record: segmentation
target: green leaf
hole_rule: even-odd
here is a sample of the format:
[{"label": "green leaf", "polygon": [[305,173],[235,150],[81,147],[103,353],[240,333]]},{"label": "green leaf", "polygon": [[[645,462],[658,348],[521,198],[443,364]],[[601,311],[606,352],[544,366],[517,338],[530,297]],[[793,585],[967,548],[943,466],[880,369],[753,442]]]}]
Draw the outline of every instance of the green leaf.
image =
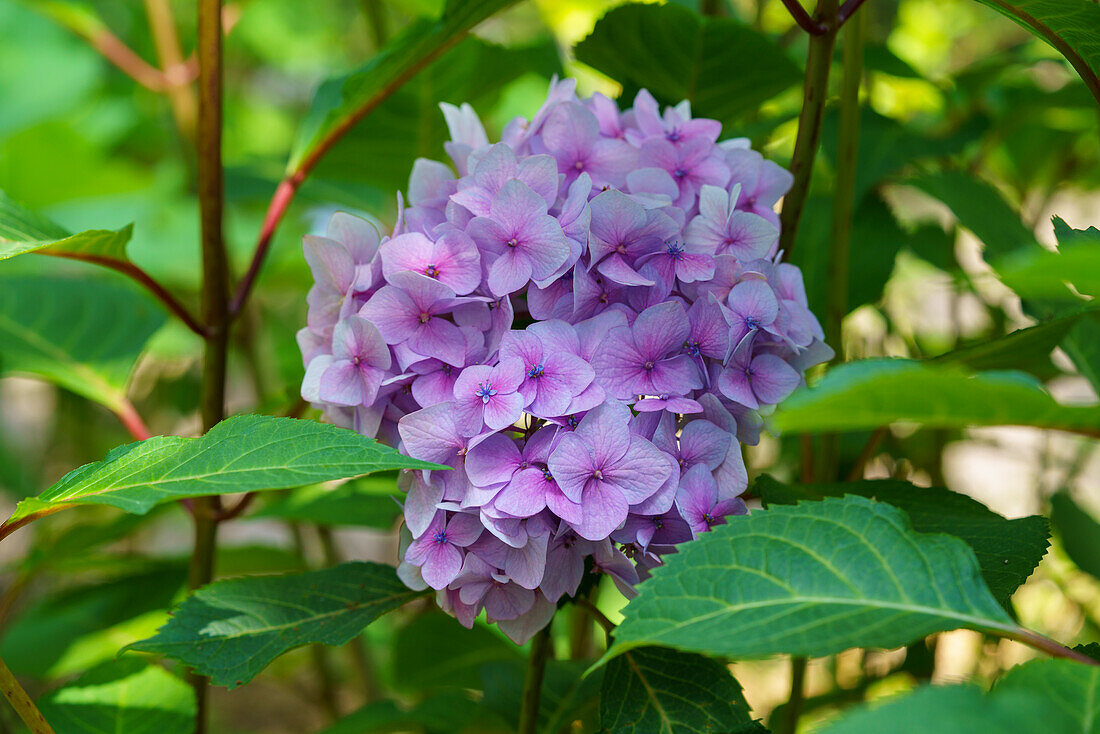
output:
[{"label": "green leaf", "polygon": [[1100,580],[1100,524],[1086,511],[1077,504],[1066,491],[1055,493],[1051,498],[1051,523],[1058,534],[1065,552],[1078,568]]},{"label": "green leaf", "polygon": [[838,720],[828,723],[819,730],[823,734],[875,734],[886,731],[896,734],[926,734],[933,731],[939,734],[1017,734],[1021,732],[1042,732],[1046,734],[1098,734],[1100,726],[1100,668],[1066,660],[1036,660],[1012,669],[986,695],[976,685],[924,686],[914,692],[853,709]]},{"label": "green leaf", "polygon": [[935,364],[954,364],[976,371],[989,370],[1022,369],[1030,372],[1049,368],[1051,352],[1064,341],[1084,315],[1097,312],[1079,308],[1029,327],[970,346],[954,350],[929,360]]},{"label": "green leaf", "polygon": [[1020,250],[997,260],[993,265],[1004,283],[1023,298],[1050,298],[1066,300],[1072,297],[1066,286],[1070,282],[1079,293],[1092,296],[1100,295],[1100,230],[1092,226],[1087,230],[1067,230],[1072,234],[1059,236],[1059,248],[1057,252],[1052,252],[1037,245]]},{"label": "green leaf", "polygon": [[308,420],[252,415],[229,417],[200,438],[158,437],[115,448],[104,460],[77,468],[36,498],[21,501],[8,523],[63,504],[103,504],[141,515],[159,503],[187,497],[285,488],[397,468],[441,468],[404,456],[378,442],[348,430]]},{"label": "green leaf", "polygon": [[957,537],[917,534],[902,510],[858,496],[772,508],[736,518],[682,547],[638,587],[639,595],[626,606],[609,656],[650,644],[741,659],[779,654],[825,656],[853,647],[897,647],[934,632],[964,627],[986,631],[1014,631],[1011,620],[986,588],[971,549]]},{"label": "green leaf", "polygon": [[522,658],[517,647],[480,624],[466,630],[451,616],[436,612],[420,615],[401,628],[397,633],[393,648],[393,676],[395,687],[412,691],[419,691],[442,687],[476,688],[481,668],[489,662],[519,662]]},{"label": "green leaf", "polygon": [[[628,4],[611,9],[596,25],[591,34],[575,47],[576,58],[624,85],[624,97],[646,87],[659,100],[672,104],[688,99],[696,116],[716,119],[726,125],[755,109],[762,103],[801,81],[804,75],[783,49],[765,35],[731,18],[705,18],[690,10],[672,5]],[[727,130],[727,136],[735,134],[736,130]]]},{"label": "green leaf", "polygon": [[[431,64],[389,98],[339,141],[331,153],[322,160],[313,174],[327,181],[346,181],[369,184],[386,192],[387,201],[391,199],[393,191],[407,186],[411,166],[416,158],[444,159],[443,143],[450,138],[438,103],[471,104],[478,111],[494,110],[505,86],[525,74],[535,74],[548,80],[553,74],[563,74],[557,44],[550,40],[523,47],[504,47],[469,36]],[[538,81],[539,94],[544,95],[547,82]],[[371,166],[360,165],[362,160],[371,160]]]},{"label": "green leaf", "polygon": [[109,580],[93,584],[75,584],[70,582],[58,592],[36,602],[6,628],[0,646],[0,655],[16,673],[41,678],[48,677],[55,665],[83,638],[151,611],[166,609],[186,582],[186,563],[145,562],[145,567],[125,575],[117,575]]},{"label": "green leaf", "polygon": [[0,374],[27,374],[43,378],[118,412],[126,404],[126,386],[135,363],[146,343],[165,321],[163,311],[135,287],[116,278],[72,278],[21,274],[0,277]]},{"label": "green leaf", "polygon": [[841,483],[785,485],[763,474],[755,481],[754,489],[767,506],[773,504],[792,504],[805,499],[815,500],[852,494],[887,503],[905,511],[917,533],[945,533],[961,539],[973,549],[985,582],[999,603],[1007,607],[1011,596],[1028,578],[1046,553],[1049,533],[1046,519],[1038,515],[1009,520],[987,508],[976,500],[941,487],[924,488],[899,480],[873,480]]},{"label": "green leaf", "polygon": [[1078,431],[1093,435],[1100,429],[1100,407],[1067,406],[1058,403],[1032,378],[1019,372],[991,372],[969,373],[957,367],[899,359],[868,359],[841,365],[829,371],[814,388],[798,390],[779,407],[770,423],[777,430],[793,432],[820,432],[870,430],[898,421],[909,421],[937,428],[957,428],[980,425],[1020,425]]},{"label": "green leaf", "polygon": [[1086,644],[1080,644],[1073,647],[1072,650],[1087,656],[1100,663],[1100,643],[1093,642]]},{"label": "green leaf", "polygon": [[107,663],[87,673],[74,682],[48,694],[38,702],[39,708],[54,730],[68,734],[102,734],[106,732],[124,732],[128,734],[192,734],[195,725],[196,705],[193,689],[186,683],[160,667],[134,658]]},{"label": "green leaf", "polygon": [[288,165],[288,171],[295,171],[334,135],[353,126],[428,64],[455,44],[472,28],[498,11],[512,4],[516,0],[448,0],[442,16],[436,20],[417,19],[411,23],[381,51],[362,67],[344,77],[327,82],[320,87],[300,131]]},{"label": "green leaf", "polygon": [[20,206],[0,190],[0,260],[38,250],[44,250],[45,254],[97,256],[117,260],[126,260],[126,247],[132,236],[132,224],[118,230],[91,230],[75,234],[70,233],[55,223]]},{"label": "green leaf", "polygon": [[[603,670],[597,671],[592,675],[584,675],[586,666],[583,661],[552,660],[547,663],[541,694],[536,730],[545,734],[556,734],[572,726],[583,731],[595,731]],[[481,669],[482,687],[484,691],[483,706],[496,714],[514,731],[518,728],[520,711],[522,706],[526,662],[522,660],[487,662]]]},{"label": "green leaf", "polygon": [[395,519],[401,512],[401,507],[393,498],[401,492],[396,484],[396,475],[388,472],[350,481],[335,488],[329,488],[323,485],[312,485],[293,489],[287,496],[276,499],[259,510],[248,515],[248,519],[259,519],[275,517],[332,526],[358,526],[386,529],[393,527]]},{"label": "green leaf", "polygon": [[249,576],[215,582],[194,592],[175,611],[170,621],[153,637],[133,644],[124,649],[159,653],[185,663],[217,684],[234,688],[248,682],[281,653],[312,642],[339,646],[354,638],[369,624],[383,614],[425,594],[406,587],[396,576],[392,567],[373,563],[353,562],[320,571],[274,576]]},{"label": "green leaf", "polygon": [[1019,212],[1009,205],[992,185],[959,170],[946,170],[936,173],[930,173],[907,179],[903,183],[914,186],[946,205],[955,215],[960,225],[970,230],[984,244],[987,258],[1000,256],[1030,247],[1038,247],[1034,235],[1022,223]]},{"label": "green leaf", "polygon": [[430,734],[454,734],[458,732],[497,732],[502,730],[500,722],[495,716],[473,701],[464,693],[453,691],[444,691],[432,695],[406,710],[398,707],[393,701],[380,701],[369,704],[350,714],[324,730],[319,734],[367,734],[371,732],[426,732]]},{"label": "green leaf", "polygon": [[601,726],[610,734],[706,734],[731,731],[752,721],[739,683],[732,676],[728,666],[697,654],[683,653],[660,647],[642,647],[630,650],[612,660],[605,671],[601,696]]},{"label": "green leaf", "polygon": [[1100,7],[1090,0],[976,0],[1010,18],[1053,47],[1066,58],[1082,78],[1100,103],[1100,35],[1097,31],[1100,26]]}]

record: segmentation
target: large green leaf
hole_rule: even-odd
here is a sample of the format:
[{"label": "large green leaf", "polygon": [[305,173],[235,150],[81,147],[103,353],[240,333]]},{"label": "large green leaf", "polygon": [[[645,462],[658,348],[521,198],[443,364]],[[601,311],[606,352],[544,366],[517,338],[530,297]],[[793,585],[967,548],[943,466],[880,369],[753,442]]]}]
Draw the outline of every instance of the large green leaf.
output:
[{"label": "large green leaf", "polygon": [[[438,107],[440,101],[455,104],[469,103],[480,112],[494,109],[504,86],[525,74],[532,73],[547,79],[562,72],[557,45],[550,40],[529,46],[507,48],[469,36],[404,85],[340,140],[331,153],[322,160],[313,174],[328,182],[343,181],[369,184],[385,192],[387,201],[392,200],[393,190],[406,188],[411,167],[416,157],[444,160],[443,144],[449,137],[444,118]],[[546,93],[542,83],[537,83],[539,95]]]},{"label": "large green leaf", "polygon": [[976,0],[1007,16],[1052,46],[1067,59],[1082,78],[1096,99],[1100,104],[1100,35],[1097,31],[1100,26],[1100,6],[1091,0]]},{"label": "large green leaf", "polygon": [[996,599],[1006,606],[1012,594],[1031,574],[1046,553],[1049,533],[1047,520],[1039,515],[1009,520],[990,510],[976,500],[941,487],[924,488],[899,480],[873,480],[841,483],[785,485],[763,474],[755,481],[754,490],[766,504],[793,504],[801,500],[814,500],[853,494],[888,503],[905,511],[917,533],[947,533],[965,541],[973,550],[986,583]]},{"label": "large green leaf", "polygon": [[170,621],[153,637],[133,644],[126,649],[158,653],[180,660],[219,685],[234,688],[248,682],[281,653],[308,643],[342,645],[355,637],[376,618],[425,593],[408,589],[397,577],[392,567],[372,563],[350,562],[326,570],[276,576],[249,576],[215,582],[194,592],[174,612]]},{"label": "large green leaf", "polygon": [[82,504],[103,504],[141,515],[159,503],[187,497],[285,488],[397,468],[440,468],[402,455],[389,447],[349,430],[308,420],[252,415],[229,417],[200,438],[158,437],[116,448],[103,460],[76,469],[37,497],[21,501],[8,523],[61,505]]},{"label": "large green leaf", "polygon": [[[645,87],[660,100],[673,104],[686,100],[690,101],[694,115],[716,119],[725,124],[742,117],[767,100],[801,81],[802,73],[784,50],[767,36],[731,18],[705,18],[685,8],[673,5],[628,4],[610,10],[596,25],[591,34],[575,47],[576,58],[621,83],[627,95]],[[727,130],[727,136],[735,135],[737,130]]]},{"label": "large green leaf", "polygon": [[448,0],[441,17],[434,21],[419,18],[410,24],[380,52],[361,68],[339,79],[327,82],[320,87],[300,131],[288,165],[288,171],[295,171],[324,145],[356,124],[428,64],[452,47],[473,27],[516,0]]},{"label": "large green leaf", "polygon": [[974,734],[1019,734],[1023,732],[1041,732],[1045,734],[1097,734],[1100,730],[1100,668],[1063,660],[1036,660],[1012,669],[985,695],[976,685],[926,686],[911,693],[857,708],[820,729],[821,734],[875,734],[886,731],[896,734]]},{"label": "large green leaf", "polygon": [[610,662],[604,674],[601,696],[601,725],[608,734],[706,734],[731,731],[752,721],[740,686],[726,665],[695,653],[684,653],[660,647],[639,647],[624,653]]},{"label": "large green leaf", "polygon": [[128,734],[192,734],[195,725],[196,705],[193,689],[186,683],[162,668],[136,659],[127,659],[107,663],[87,673],[72,683],[50,693],[38,702],[39,708],[55,731],[67,734],[103,734],[107,732],[124,732]]},{"label": "large green leaf", "polygon": [[651,644],[742,659],[779,654],[825,656],[856,646],[894,648],[938,631],[963,627],[994,632],[1015,630],[1010,619],[986,588],[972,551],[963,541],[944,535],[917,534],[902,510],[857,496],[771,508],[734,519],[684,546],[638,588],[639,594],[625,607],[610,655]]},{"label": "large green leaf", "polygon": [[1100,579],[1100,525],[1093,516],[1078,505],[1067,492],[1062,491],[1051,497],[1051,523],[1058,534],[1065,552],[1078,568]]},{"label": "large green leaf", "polygon": [[117,411],[125,404],[126,386],[134,365],[149,338],[165,322],[162,310],[134,286],[115,278],[69,278],[21,274],[0,277],[0,374],[23,373],[43,378]]},{"label": "large green leaf", "polygon": [[1056,254],[1038,246],[1024,248],[999,259],[993,264],[1002,280],[1019,295],[1025,298],[1052,298],[1065,300],[1071,297],[1065,283],[1071,283],[1080,293],[1092,296],[1100,295],[1100,230],[1092,226],[1086,230],[1060,229],[1059,248]]},{"label": "large green leaf", "polygon": [[780,406],[771,420],[775,429],[792,432],[820,432],[869,430],[898,421],[914,422],[937,428],[958,428],[981,425],[1021,425],[1077,431],[1092,434],[1100,433],[1100,407],[1067,406],[1058,403],[1032,378],[1019,372],[995,372],[969,373],[957,367],[897,359],[870,359],[845,364],[830,370],[814,388],[798,390]]},{"label": "large green leaf", "polygon": [[940,201],[952,210],[961,225],[971,231],[984,244],[987,257],[1004,255],[1030,246],[1037,247],[1034,235],[1022,223],[1019,212],[1012,208],[992,185],[961,171],[951,169],[930,173],[907,179],[905,183],[914,186]]},{"label": "large green leaf", "polygon": [[132,225],[116,230],[92,230],[73,234],[51,221],[20,206],[0,190],[0,260],[36,250],[45,250],[46,254],[95,256],[118,260],[126,260],[126,246],[132,235]]}]

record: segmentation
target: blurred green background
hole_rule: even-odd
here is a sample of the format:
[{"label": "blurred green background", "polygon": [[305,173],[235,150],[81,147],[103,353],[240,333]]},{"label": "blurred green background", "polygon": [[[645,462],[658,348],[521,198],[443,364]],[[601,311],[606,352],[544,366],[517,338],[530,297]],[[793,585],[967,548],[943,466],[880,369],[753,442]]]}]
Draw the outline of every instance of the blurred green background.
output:
[{"label": "blurred green background", "polygon": [[[845,348],[849,358],[879,355],[927,356],[1029,323],[1018,299],[990,275],[978,252],[1023,238],[1053,244],[1052,213],[1081,229],[1100,223],[1100,141],[1097,106],[1081,81],[1054,51],[1011,22],[971,0],[870,0],[865,90]],[[169,1],[0,2],[0,190],[74,231],[135,226],[129,257],[194,305],[199,279],[199,223],[192,162],[194,3]],[[307,181],[284,221],[230,357],[230,410],[281,413],[295,410],[302,366],[293,333],[304,323],[309,276],[298,243],[338,208],[372,217],[386,232],[415,157],[444,158],[440,101],[473,103],[493,138],[510,118],[534,114],[553,74],[578,76],[580,92],[621,93],[623,87],[572,53],[614,2],[542,0],[522,3],[483,25],[387,101],[335,148]],[[0,649],[12,668],[47,688],[113,656],[120,646],[154,631],[179,588],[190,538],[185,513],[174,507],[141,519],[96,509],[37,525],[0,546],[10,603],[0,604]],[[245,269],[261,222],[314,92],[322,81],[357,68],[413,18],[438,15],[442,0],[250,0],[227,4],[225,145],[228,238],[235,274]],[[1011,517],[1037,512],[1054,490],[1070,487],[1084,506],[1100,510],[1100,465],[1091,442],[1027,429],[897,432],[888,436],[868,472],[952,486]],[[0,378],[0,503],[6,507],[129,439],[112,414],[74,395],[25,378]],[[394,561],[396,505],[385,498],[390,483],[364,489],[374,504],[360,516],[319,512],[314,523],[282,523],[277,504],[226,530],[219,575],[322,565],[339,556]],[[751,26],[776,42],[784,64],[723,70],[741,79],[779,79],[748,104],[724,99],[724,137],[747,136],[766,155],[785,165],[793,149],[807,41],[778,0],[718,0],[703,9]],[[336,678],[355,680],[355,657],[321,660],[302,649],[281,659],[252,684],[234,694],[217,693],[217,732],[299,732],[316,730],[333,712],[317,688],[316,665],[330,665]],[[376,683],[404,694],[435,687],[393,661],[399,655],[455,655],[467,645],[481,656],[460,670],[505,680],[516,657],[485,628],[451,640],[435,618],[414,613],[387,617],[367,631]],[[201,342],[180,325],[160,328],[133,376],[131,397],[155,433],[195,434]],[[1057,546],[1016,599],[1023,623],[1057,638],[1096,637],[1100,586],[1073,568]],[[816,312],[822,308],[837,120],[830,111],[796,254]],[[855,663],[844,656],[811,668],[810,688],[821,693],[868,665],[884,667],[883,690],[909,685],[917,674],[885,653]],[[930,674],[937,680],[994,676],[997,670],[976,667],[981,636],[962,632],[942,636]],[[157,92],[137,84],[93,47],[107,32],[182,83]],[[738,670],[757,715],[764,716],[786,693],[785,669],[759,662]],[[1096,400],[1091,387],[1058,355],[1033,369],[1062,400]],[[769,439],[750,451],[752,469],[790,478],[798,446]],[[0,275],[74,270],[119,279],[76,264],[34,257],[0,262]],[[154,28],[167,12],[178,23],[180,60]],[[364,698],[362,690],[345,684],[335,705],[346,712]],[[1025,653],[1003,642],[992,659],[1007,667]],[[855,455],[867,437],[856,435],[844,450]]]}]

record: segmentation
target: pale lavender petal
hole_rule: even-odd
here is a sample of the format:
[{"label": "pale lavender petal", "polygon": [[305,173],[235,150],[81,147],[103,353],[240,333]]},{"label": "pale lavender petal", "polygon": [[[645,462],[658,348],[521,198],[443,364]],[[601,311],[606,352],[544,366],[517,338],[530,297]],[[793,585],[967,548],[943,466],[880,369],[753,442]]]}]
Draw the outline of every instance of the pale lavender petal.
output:
[{"label": "pale lavender petal", "polygon": [[639,352],[649,360],[660,359],[672,352],[679,352],[687,340],[690,332],[690,324],[685,310],[681,304],[673,301],[648,308],[639,315],[633,326],[633,337]]},{"label": "pale lavender petal", "polygon": [[629,510],[627,501],[617,489],[602,482],[595,482],[585,490],[581,503],[583,507],[583,516],[579,524],[574,525],[576,532],[583,538],[594,541],[606,538],[626,520]]},{"label": "pale lavender petal", "polygon": [[414,458],[437,463],[446,463],[465,443],[459,433],[455,423],[453,405],[448,402],[411,413],[401,418],[398,424],[398,429],[405,453]]},{"label": "pale lavender petal", "polygon": [[413,537],[419,538],[425,533],[437,513],[437,504],[442,501],[443,493],[443,488],[441,484],[431,481],[427,481],[422,477],[420,472],[415,472],[404,503],[404,512],[405,522]]},{"label": "pale lavender petal", "polygon": [[499,394],[491,398],[488,403],[484,404],[484,420],[487,427],[492,430],[500,430],[509,426],[519,420],[526,402],[522,395],[516,392],[506,394]]},{"label": "pale lavender petal", "polygon": [[594,469],[591,456],[585,442],[574,433],[567,433],[562,436],[558,445],[549,458],[549,468],[563,494],[573,502],[581,502],[585,485],[591,477]]},{"label": "pale lavender petal", "polygon": [[614,485],[630,504],[639,504],[658,491],[671,472],[666,455],[650,442],[639,436],[632,436],[627,450],[622,458],[604,470],[604,477]]},{"label": "pale lavender petal", "polygon": [[467,452],[465,463],[466,472],[471,482],[481,488],[510,481],[522,460],[520,450],[515,441],[501,434],[493,434]]},{"label": "pale lavender petal", "polygon": [[303,249],[306,260],[317,283],[332,291],[342,294],[346,293],[354,279],[355,263],[351,255],[345,247],[338,242],[327,238],[307,235],[303,239]]},{"label": "pale lavender petal", "polygon": [[793,368],[778,356],[770,354],[762,354],[752,359],[752,375],[751,379],[752,387],[759,400],[765,404],[777,404],[791,394],[801,381],[801,375]]},{"label": "pale lavender petal", "polygon": [[425,561],[421,568],[421,573],[425,582],[434,589],[443,589],[456,578],[462,566],[463,554],[459,549],[449,543],[433,543]]}]

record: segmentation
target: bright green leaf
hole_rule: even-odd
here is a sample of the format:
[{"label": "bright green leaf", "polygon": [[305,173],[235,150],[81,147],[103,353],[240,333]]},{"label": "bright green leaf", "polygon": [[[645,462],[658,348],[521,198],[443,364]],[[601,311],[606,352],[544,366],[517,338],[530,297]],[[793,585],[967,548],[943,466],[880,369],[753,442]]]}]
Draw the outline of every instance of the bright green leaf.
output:
[{"label": "bright green leaf", "polygon": [[214,684],[234,688],[251,680],[281,653],[308,643],[340,645],[350,641],[375,619],[425,593],[408,589],[396,576],[392,567],[373,563],[351,562],[320,571],[274,576],[249,576],[219,581],[197,590],[176,609],[170,621],[153,637],[131,645],[127,649],[159,653],[178,660],[210,678]]},{"label": "bright green leaf", "polygon": [[1029,367],[1049,367],[1051,351],[1062,343],[1086,313],[1094,313],[1077,308],[1065,314],[1011,333],[970,346],[957,349],[931,359],[931,363],[960,365],[972,370],[989,370],[1022,369],[1030,371]]},{"label": "bright green leaf", "polygon": [[200,438],[165,436],[117,447],[102,461],[77,468],[39,496],[22,501],[8,522],[60,505],[77,504],[105,504],[141,515],[162,502],[188,497],[285,488],[397,468],[439,468],[402,455],[377,441],[338,427],[307,420],[243,414],[224,420]]},{"label": "bright green leaf", "polygon": [[974,685],[924,686],[913,692],[856,708],[820,729],[821,734],[876,734],[887,731],[893,734],[974,734],[1018,734],[1022,732],[1041,732],[1045,734],[1097,734],[1100,730],[1100,668],[1064,660],[1036,660],[1009,670],[988,694]]},{"label": "bright green leaf", "polygon": [[1100,103],[1100,34],[1097,30],[1100,26],[1100,6],[1091,0],[976,0],[1010,18],[1052,46],[1067,59],[1086,83],[1096,100]]},{"label": "bright green leaf", "polygon": [[829,371],[815,387],[798,390],[780,406],[771,420],[776,429],[791,433],[870,430],[898,421],[908,421],[938,428],[957,428],[982,425],[1020,425],[1078,431],[1093,434],[1100,431],[1100,407],[1067,406],[1058,403],[1032,378],[1022,373],[1004,372],[969,373],[959,368],[901,359],[868,359],[841,365]]},{"label": "bright green leaf", "polygon": [[116,230],[93,230],[72,234],[53,222],[22,207],[10,199],[4,192],[0,190],[0,260],[38,250],[45,250],[47,254],[96,256],[117,260],[126,260],[126,246],[132,235],[132,225]]},{"label": "bright green leaf", "polygon": [[135,363],[148,340],[164,322],[164,315],[160,308],[133,285],[114,279],[14,275],[0,278],[0,374],[22,373],[41,377],[117,411],[125,404],[126,385]]},{"label": "bright green leaf", "polygon": [[656,647],[640,647],[625,652],[611,661],[605,670],[601,698],[601,726],[610,734],[706,734],[731,731],[752,721],[740,686],[726,665],[700,655]]},{"label": "bright green leaf", "polygon": [[[624,94],[629,100],[638,89],[645,88],[660,100],[672,104],[688,99],[694,115],[717,119],[725,125],[757,108],[760,104],[801,81],[804,75],[783,49],[767,36],[732,18],[705,18],[683,7],[652,4],[626,4],[612,9],[598,22],[591,34],[575,47],[576,58],[624,85]],[[737,134],[736,129],[727,129],[726,137]]]},{"label": "bright green leaf", "polygon": [[1100,579],[1100,524],[1086,511],[1077,504],[1068,493],[1063,491],[1051,496],[1051,522],[1060,539],[1066,553],[1078,568]]},{"label": "bright green leaf", "polygon": [[766,504],[793,504],[801,500],[815,500],[852,494],[887,503],[905,511],[917,533],[944,533],[963,539],[973,550],[987,586],[1001,604],[1007,606],[1011,595],[1026,581],[1045,554],[1048,546],[1048,522],[1040,515],[1009,520],[987,508],[976,500],[941,487],[924,488],[900,480],[873,480],[843,483],[784,485],[765,474],[756,480],[754,490]]},{"label": "bright green leaf", "polygon": [[288,170],[296,170],[335,134],[352,126],[376,108],[414,75],[455,44],[473,27],[516,0],[448,0],[442,15],[438,20],[417,19],[410,24],[366,65],[346,76],[323,84],[318,91],[301,129],[288,164]]},{"label": "bright green leaf", "polygon": [[186,683],[162,668],[136,659],[109,662],[87,673],[72,683],[50,693],[38,702],[38,706],[54,730],[68,734],[103,734],[107,732],[124,732],[128,734],[192,734],[195,725],[196,705],[193,689]]},{"label": "bright green leaf", "polygon": [[899,647],[931,633],[963,627],[988,631],[1014,631],[1011,620],[986,588],[972,551],[963,541],[948,536],[917,534],[903,511],[855,495],[790,506],[779,506],[734,519],[684,546],[638,588],[639,595],[625,607],[610,656],[644,645],[660,645],[688,651],[739,658],[761,657],[777,654],[824,656],[853,647]]}]

